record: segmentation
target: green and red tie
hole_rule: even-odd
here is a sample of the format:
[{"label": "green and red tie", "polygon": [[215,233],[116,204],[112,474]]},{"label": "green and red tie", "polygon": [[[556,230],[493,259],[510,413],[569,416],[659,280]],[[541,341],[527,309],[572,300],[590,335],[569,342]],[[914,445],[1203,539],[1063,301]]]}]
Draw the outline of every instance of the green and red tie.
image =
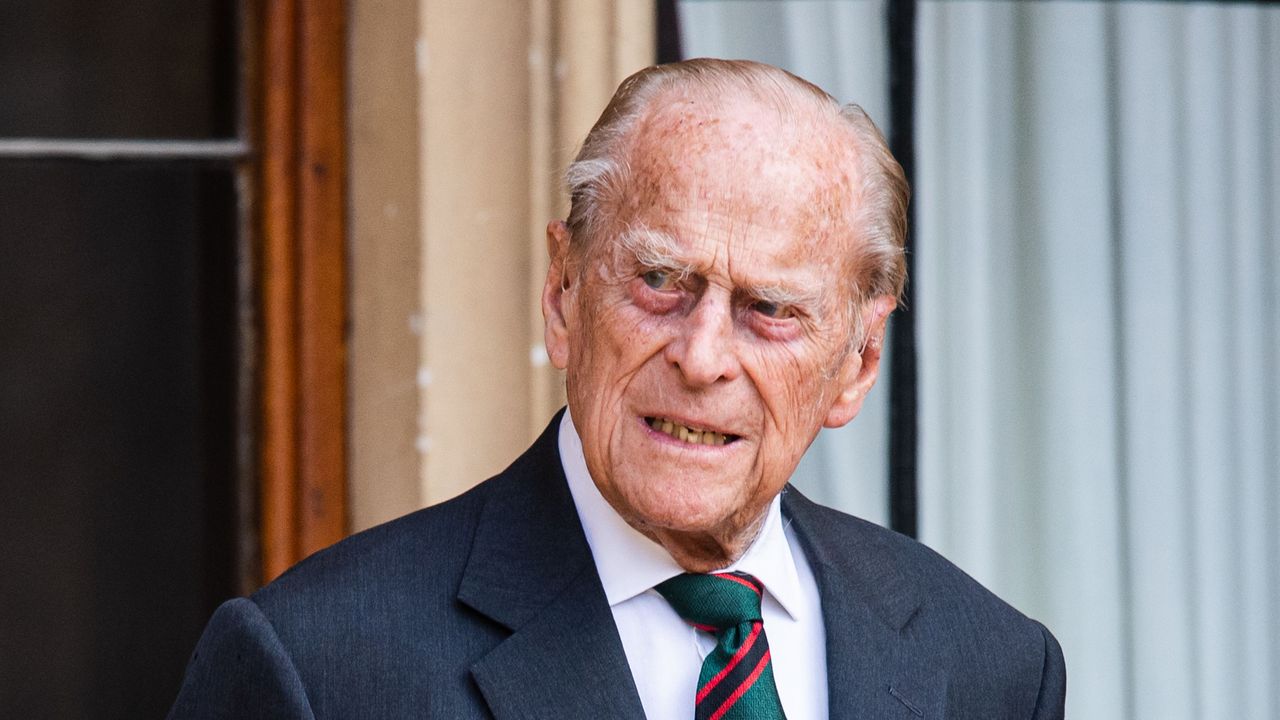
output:
[{"label": "green and red tie", "polygon": [[711,574],[684,574],[661,583],[655,588],[672,606],[681,617],[699,630],[715,634],[717,645],[706,657],[702,665],[696,698],[695,720],[785,720],[774,678],[769,649],[764,630],[761,609],[763,586],[754,576],[738,572]]}]

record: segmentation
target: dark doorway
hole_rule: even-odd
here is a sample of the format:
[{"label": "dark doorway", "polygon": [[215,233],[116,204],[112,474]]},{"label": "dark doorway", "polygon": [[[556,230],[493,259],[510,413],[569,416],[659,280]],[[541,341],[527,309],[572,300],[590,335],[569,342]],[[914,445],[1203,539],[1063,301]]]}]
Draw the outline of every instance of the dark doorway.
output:
[{"label": "dark doorway", "polygon": [[176,693],[187,658],[213,607],[238,592],[244,557],[237,544],[245,479],[239,469],[243,336],[237,326],[244,293],[238,279],[248,244],[241,231],[245,190],[241,8],[230,0],[133,0],[123,3],[86,3],[69,0],[15,0],[0,4],[0,548],[0,717],[87,718],[162,717]]}]

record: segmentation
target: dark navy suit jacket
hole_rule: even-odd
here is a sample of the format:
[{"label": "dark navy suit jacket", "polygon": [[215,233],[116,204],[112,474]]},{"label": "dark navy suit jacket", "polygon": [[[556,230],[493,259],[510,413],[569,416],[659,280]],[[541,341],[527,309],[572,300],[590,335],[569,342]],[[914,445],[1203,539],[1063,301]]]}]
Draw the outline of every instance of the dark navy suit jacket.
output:
[{"label": "dark navy suit jacket", "polygon": [[[555,423],[506,471],[451,501],[363,532],[310,557],[250,597],[227,601],[212,617],[193,655],[170,718],[644,718],[643,711],[612,616],[563,475]],[[830,717],[907,720],[945,718],[1050,720],[1063,717],[1065,673],[1061,649],[1047,629],[1012,609],[937,554],[904,536],[815,504],[788,487],[782,509],[800,539],[818,581],[826,625]]]}]

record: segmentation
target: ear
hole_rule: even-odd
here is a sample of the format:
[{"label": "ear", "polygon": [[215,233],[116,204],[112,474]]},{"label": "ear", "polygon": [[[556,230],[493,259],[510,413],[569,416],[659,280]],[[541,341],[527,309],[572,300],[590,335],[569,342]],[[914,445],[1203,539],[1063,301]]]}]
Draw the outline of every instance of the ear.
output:
[{"label": "ear", "polygon": [[877,297],[864,304],[862,320],[865,331],[863,346],[850,351],[840,369],[840,390],[837,399],[829,410],[824,422],[824,427],[837,428],[848,423],[858,414],[867,395],[877,378],[888,316],[896,306],[895,298],[886,295]]},{"label": "ear", "polygon": [[549,264],[541,299],[544,322],[544,341],[547,353],[553,366],[562,370],[567,367],[569,355],[569,337],[565,295],[570,294],[572,279],[569,266],[569,256],[570,234],[567,225],[562,220],[553,220],[548,224],[546,233]]}]

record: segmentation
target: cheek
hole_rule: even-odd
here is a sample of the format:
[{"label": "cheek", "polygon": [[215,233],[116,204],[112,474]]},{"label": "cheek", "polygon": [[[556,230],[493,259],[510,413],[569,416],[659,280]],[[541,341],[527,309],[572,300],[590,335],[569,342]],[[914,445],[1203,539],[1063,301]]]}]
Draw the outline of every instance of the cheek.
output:
[{"label": "cheek", "polygon": [[633,287],[622,287],[599,302],[590,326],[591,339],[585,343],[595,347],[586,349],[600,355],[608,355],[611,362],[620,363],[619,370],[630,371],[649,357],[660,351],[667,338],[676,331],[678,313],[672,312],[679,303],[678,299],[652,292],[644,293]]},{"label": "cheek", "polygon": [[569,337],[571,355],[567,375],[571,390],[576,390],[596,403],[614,399],[625,391],[635,373],[652,357],[661,351],[663,340],[670,332],[671,321],[664,316],[656,315],[636,306],[626,287],[611,286],[605,290],[583,298],[582,307],[589,308],[578,319]]},{"label": "cheek", "polygon": [[601,287],[601,283],[590,283],[580,289],[580,293],[575,304],[578,312],[569,330],[569,342],[579,361],[579,365],[590,364],[583,361],[615,344],[618,326],[615,319],[621,309],[611,286]]},{"label": "cheek", "polygon": [[820,354],[810,348],[803,348],[796,345],[772,345],[766,348],[756,348],[752,354],[749,370],[764,402],[768,421],[774,426],[777,436],[794,437],[807,436],[810,426],[816,426],[826,415],[826,407],[829,403],[829,370],[820,359]]}]

